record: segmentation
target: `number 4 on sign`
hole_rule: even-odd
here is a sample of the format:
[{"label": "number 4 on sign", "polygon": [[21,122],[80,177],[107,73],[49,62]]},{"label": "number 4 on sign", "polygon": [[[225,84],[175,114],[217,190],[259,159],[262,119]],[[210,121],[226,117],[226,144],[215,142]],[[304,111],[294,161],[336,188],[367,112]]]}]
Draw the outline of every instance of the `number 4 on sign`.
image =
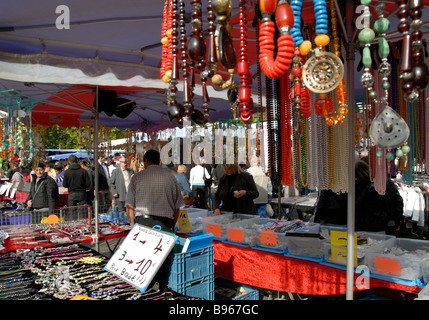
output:
[{"label": "number 4 on sign", "polygon": [[159,241],[158,245],[155,247],[154,252],[155,250],[154,254],[155,254],[160,251],[162,251],[162,247],[161,243],[162,241],[162,237]]}]

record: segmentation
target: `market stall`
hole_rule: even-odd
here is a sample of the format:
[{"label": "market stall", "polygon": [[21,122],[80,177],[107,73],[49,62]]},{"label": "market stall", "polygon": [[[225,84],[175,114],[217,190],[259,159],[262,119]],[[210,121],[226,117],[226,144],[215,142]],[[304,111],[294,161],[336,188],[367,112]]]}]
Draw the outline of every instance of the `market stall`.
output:
[{"label": "market stall", "polygon": [[[1,56],[3,65],[1,78],[25,82],[22,87],[41,88],[33,82],[59,82],[63,79],[70,86],[83,83],[92,99],[83,106],[96,120],[99,111],[96,90],[112,81],[103,80],[103,75],[113,75],[114,85],[144,86],[146,78],[153,77],[150,89],[160,88],[162,111],[156,110],[155,115],[179,127],[185,119],[203,128],[209,120],[212,108],[220,110],[209,98],[213,84],[219,93],[228,88],[228,104],[222,105],[246,126],[253,121],[258,125],[259,142],[268,150],[261,158],[261,165],[278,191],[283,185],[348,193],[347,258],[347,292],[350,298],[353,292],[354,220],[354,169],[355,151],[368,153],[372,179],[378,192],[384,194],[388,175],[401,171],[404,184],[415,188],[416,176],[426,174],[428,112],[426,106],[428,71],[426,63],[424,11],[428,1],[400,1],[396,3],[363,1],[358,5],[361,15],[352,1],[293,1],[289,3],[268,1],[250,2],[241,0],[233,2],[211,1],[204,12],[199,0],[191,9],[193,20],[188,22],[186,2],[171,0],[156,8],[162,15],[159,25],[163,42],[156,40],[158,49],[156,62],[151,67],[141,62],[145,56],[142,52],[154,47],[151,43],[135,51],[136,36],[130,37],[133,50],[125,52],[92,46],[93,39],[88,38],[86,44],[74,47],[79,53],[66,59],[50,53],[50,49],[68,52],[69,43],[60,42],[65,33],[55,32],[52,39],[41,39],[39,28],[9,27],[2,33],[5,53]],[[2,120],[3,132],[11,134],[7,146],[5,134],[1,139],[3,144],[2,159],[6,159],[5,152],[23,145],[19,134],[23,124],[10,113]],[[100,51],[108,55],[131,56],[140,61],[122,61],[122,70],[117,65],[107,72],[98,64]],[[34,74],[26,49],[40,59],[41,73],[47,66],[55,70],[55,77],[46,79],[45,74]],[[24,117],[36,101],[23,94],[29,101],[14,100]],[[94,58],[78,67],[73,63],[82,58],[82,49],[94,52]],[[406,221],[423,229],[428,226],[426,220],[411,214]],[[69,77],[74,71],[93,70],[94,78],[83,71],[79,78]],[[31,39],[14,37],[22,31],[34,35]],[[135,78],[121,80],[132,68]],[[90,33],[70,31],[77,38]],[[133,4],[124,5],[124,9],[137,10]],[[191,22],[191,34],[186,34],[186,25]],[[203,15],[207,15],[208,23],[204,31]],[[57,68],[59,61],[70,68]],[[109,34],[110,43],[110,32],[94,32],[99,35]],[[80,10],[86,11],[85,4],[79,4]],[[356,77],[358,70],[363,71],[361,77]],[[11,11],[14,7],[11,3],[6,8]],[[147,26],[133,29],[149,30]],[[161,149],[167,142],[155,146]],[[233,83],[238,74],[239,84]],[[93,130],[98,133],[97,121]],[[157,6],[151,3],[149,9]]]}]

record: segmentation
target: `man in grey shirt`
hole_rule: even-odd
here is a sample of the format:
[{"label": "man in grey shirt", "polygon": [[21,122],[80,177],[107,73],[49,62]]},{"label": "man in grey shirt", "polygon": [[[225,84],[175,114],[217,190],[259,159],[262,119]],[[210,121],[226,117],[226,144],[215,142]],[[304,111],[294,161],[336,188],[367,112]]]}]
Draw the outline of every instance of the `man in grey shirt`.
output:
[{"label": "man in grey shirt", "polygon": [[136,223],[150,227],[155,225],[159,225],[162,231],[170,232],[174,232],[174,226],[177,220],[180,207],[185,205],[178,183],[174,176],[167,170],[160,166],[160,155],[158,151],[150,149],[146,152],[143,158],[143,162],[145,166],[145,170],[137,172],[132,176],[129,186],[126,202],[126,211],[131,227]]}]

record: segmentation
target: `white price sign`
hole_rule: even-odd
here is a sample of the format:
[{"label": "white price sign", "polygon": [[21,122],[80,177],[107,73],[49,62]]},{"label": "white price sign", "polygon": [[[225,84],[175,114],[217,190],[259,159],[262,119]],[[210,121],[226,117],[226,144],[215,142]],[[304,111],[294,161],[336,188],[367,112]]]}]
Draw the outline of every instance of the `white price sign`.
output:
[{"label": "white price sign", "polygon": [[145,292],[148,286],[173,248],[176,242],[177,236],[144,226],[136,224],[113,255],[107,264],[105,269],[130,284],[140,289],[141,292]]}]

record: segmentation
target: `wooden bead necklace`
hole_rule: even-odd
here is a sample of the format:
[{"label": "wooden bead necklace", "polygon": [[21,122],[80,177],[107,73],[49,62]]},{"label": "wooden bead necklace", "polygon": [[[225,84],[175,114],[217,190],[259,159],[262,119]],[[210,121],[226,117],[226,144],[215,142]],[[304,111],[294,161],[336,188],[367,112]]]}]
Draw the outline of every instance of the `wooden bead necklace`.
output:
[{"label": "wooden bead necklace", "polygon": [[232,25],[230,21],[230,17],[233,6],[232,0],[224,1],[226,0],[213,0],[213,9],[217,15],[216,19],[217,23],[215,34],[216,55],[217,59],[230,75],[229,79],[225,81],[220,74],[213,75],[212,80],[213,85],[217,86],[223,89],[230,88],[233,84],[233,78],[237,62],[234,48],[230,34],[232,29]]},{"label": "wooden bead necklace", "polygon": [[[201,0],[197,0],[191,1],[192,11],[192,29],[189,41],[187,41],[185,21],[185,5],[184,0],[180,0],[179,10],[177,0],[171,0],[169,9],[165,8],[164,13],[169,12],[168,17],[164,17],[163,33],[167,34],[166,28],[171,39],[170,41],[171,68],[168,73],[166,71],[165,80],[168,75],[169,88],[167,92],[167,103],[169,107],[166,114],[173,123],[183,124],[185,116],[187,121],[193,120],[197,124],[202,125],[208,122],[209,102],[210,101],[207,90],[207,79],[215,73],[215,67],[216,59],[214,53],[214,27],[213,25],[214,17],[210,0],[208,4],[210,31],[209,63],[207,65],[205,60],[206,48],[202,30],[202,25]],[[195,67],[199,69],[202,82],[203,100],[202,112],[194,109],[193,101],[194,95],[193,91],[195,86]],[[178,66],[179,43],[180,43],[181,63],[182,76],[184,85],[183,92],[183,106],[177,102]],[[162,71],[168,67],[166,62],[163,64]],[[168,24],[168,20],[172,20],[169,28]],[[180,28],[180,40],[179,37],[179,30]]]},{"label": "wooden bead necklace", "polygon": [[[402,89],[405,94],[405,98],[409,101],[416,101],[419,97],[419,90],[423,89],[426,87],[429,80],[429,70],[422,57],[422,43],[421,39],[422,35],[421,31],[419,30],[422,25],[421,17],[422,1],[420,0],[416,0],[410,1],[410,7],[407,6],[408,1],[402,0],[396,0],[399,7],[397,15],[400,20],[398,27],[398,31],[403,34],[402,60],[401,69],[401,77],[403,81],[403,85]],[[409,11],[410,15],[413,20],[411,24],[407,20]],[[411,35],[409,31],[410,27],[414,29]]]},{"label": "wooden bead necklace", "polygon": [[240,78],[239,98],[241,111],[240,118],[244,124],[251,124],[252,120],[252,116],[251,111],[253,108],[253,100],[251,94],[252,75],[249,69],[249,66],[247,50],[247,28],[246,11],[245,0],[240,0],[239,5],[239,15],[240,37],[240,46],[238,62],[237,67],[237,71]]},{"label": "wooden bead necklace", "polygon": [[178,29],[179,25],[178,18],[178,0],[172,0],[171,6],[172,10],[171,14],[172,22],[171,26],[171,30],[172,40],[171,38],[172,47],[171,51],[172,55],[172,66],[171,73],[169,81],[169,87],[167,93],[167,106],[168,104],[167,114],[171,122],[176,123],[183,124],[183,106],[179,104],[177,100],[178,68],[178,55],[179,51],[178,46],[179,42],[178,35],[179,34]]}]

